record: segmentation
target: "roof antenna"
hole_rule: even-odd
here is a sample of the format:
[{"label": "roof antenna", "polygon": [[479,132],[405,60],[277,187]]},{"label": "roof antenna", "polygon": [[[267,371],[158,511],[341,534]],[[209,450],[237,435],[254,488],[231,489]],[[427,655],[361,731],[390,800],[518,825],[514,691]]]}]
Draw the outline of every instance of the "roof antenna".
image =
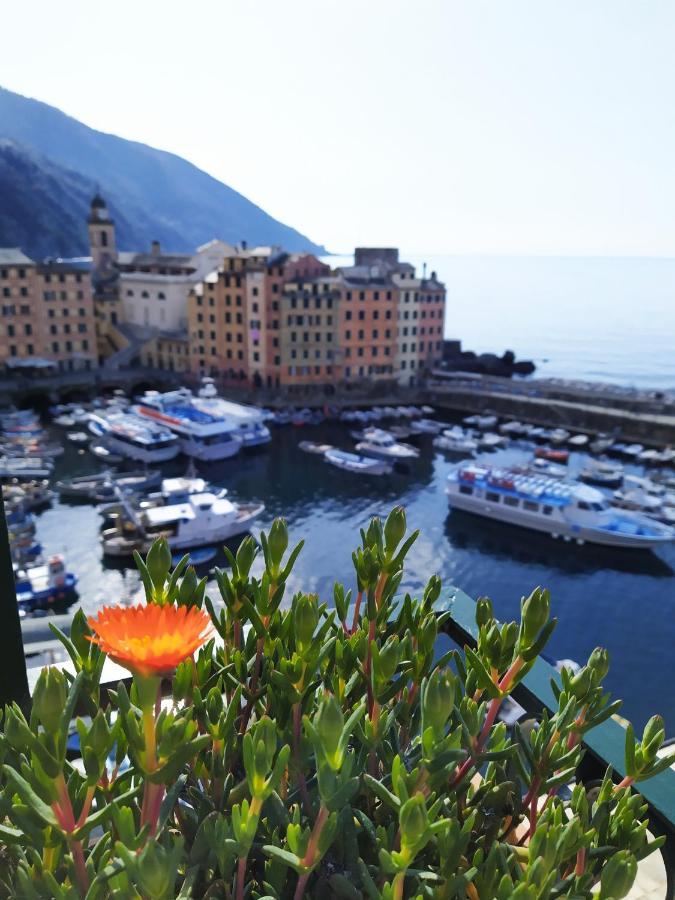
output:
[{"label": "roof antenna", "polygon": [[426,280],[426,276],[427,264],[425,261],[423,264],[423,280]]}]

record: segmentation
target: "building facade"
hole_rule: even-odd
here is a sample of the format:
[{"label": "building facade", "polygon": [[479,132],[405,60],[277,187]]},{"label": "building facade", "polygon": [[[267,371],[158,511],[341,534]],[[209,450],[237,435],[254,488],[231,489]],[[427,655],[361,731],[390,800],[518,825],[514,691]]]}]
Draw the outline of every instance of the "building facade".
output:
[{"label": "building facade", "polygon": [[0,364],[9,369],[30,368],[57,368],[62,371],[94,368],[97,363],[96,332],[90,266],[80,261],[54,261],[36,262],[17,249],[0,249]]}]

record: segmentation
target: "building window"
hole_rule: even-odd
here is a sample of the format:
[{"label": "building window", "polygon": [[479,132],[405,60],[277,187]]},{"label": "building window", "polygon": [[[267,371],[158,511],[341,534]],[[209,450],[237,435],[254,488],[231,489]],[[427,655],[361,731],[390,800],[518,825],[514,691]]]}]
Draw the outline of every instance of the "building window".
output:
[{"label": "building window", "polygon": [[157,296],[159,300],[165,300],[166,298],[164,292],[159,291]]},{"label": "building window", "polygon": [[29,323],[24,326],[25,332],[27,336],[32,334],[32,325]]}]

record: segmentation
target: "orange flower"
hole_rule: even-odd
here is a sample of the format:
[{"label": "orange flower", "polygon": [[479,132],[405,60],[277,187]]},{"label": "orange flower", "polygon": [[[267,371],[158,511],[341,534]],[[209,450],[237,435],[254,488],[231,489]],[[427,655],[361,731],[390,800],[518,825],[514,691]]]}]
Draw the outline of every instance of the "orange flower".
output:
[{"label": "orange flower", "polygon": [[95,635],[90,639],[116,662],[138,675],[170,675],[179,663],[191,656],[210,637],[212,626],[208,614],[197,607],[178,607],[172,604],[161,606],[155,604],[139,605],[135,607],[110,606],[102,608],[96,618],[88,617],[88,623]]}]

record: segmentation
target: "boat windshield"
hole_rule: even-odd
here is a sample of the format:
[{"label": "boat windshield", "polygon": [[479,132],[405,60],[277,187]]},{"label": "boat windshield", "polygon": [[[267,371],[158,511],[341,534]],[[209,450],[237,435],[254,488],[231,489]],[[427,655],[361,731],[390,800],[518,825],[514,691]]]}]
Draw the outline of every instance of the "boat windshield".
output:
[{"label": "boat windshield", "polygon": [[609,509],[610,505],[608,501],[603,501],[591,502],[579,500],[577,504],[578,508],[583,510],[602,511]]}]

